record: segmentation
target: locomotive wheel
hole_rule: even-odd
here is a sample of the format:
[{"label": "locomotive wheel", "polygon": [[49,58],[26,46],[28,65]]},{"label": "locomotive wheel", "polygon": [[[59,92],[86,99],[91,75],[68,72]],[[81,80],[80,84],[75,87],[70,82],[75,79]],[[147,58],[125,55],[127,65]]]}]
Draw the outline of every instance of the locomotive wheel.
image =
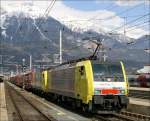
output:
[{"label": "locomotive wheel", "polygon": [[72,108],[75,109],[76,109],[77,105],[76,107],[76,102],[74,100],[72,103]]},{"label": "locomotive wheel", "polygon": [[83,112],[87,112],[87,106],[86,105],[82,105],[82,110]]},{"label": "locomotive wheel", "polygon": [[89,104],[83,104],[82,107],[82,111],[85,112],[92,112],[92,102],[87,103]]},{"label": "locomotive wheel", "polygon": [[57,99],[57,104],[59,104],[60,105],[62,101],[61,98],[61,96],[57,96],[57,97],[56,101]]}]

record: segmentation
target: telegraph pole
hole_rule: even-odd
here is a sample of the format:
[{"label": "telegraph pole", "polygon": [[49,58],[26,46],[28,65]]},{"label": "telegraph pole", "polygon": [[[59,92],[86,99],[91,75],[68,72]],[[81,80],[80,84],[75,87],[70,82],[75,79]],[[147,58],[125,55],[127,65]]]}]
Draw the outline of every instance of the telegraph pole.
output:
[{"label": "telegraph pole", "polygon": [[30,72],[32,69],[32,55],[30,55]]},{"label": "telegraph pole", "polygon": [[[3,76],[3,57],[2,53],[3,47],[2,42],[2,38],[0,40],[0,56],[1,56],[0,60],[1,58],[0,62],[1,60],[0,65],[1,65],[0,67],[1,71],[0,69],[1,72],[0,72]],[[2,28],[0,30],[0,37],[2,37]],[[0,25],[1,23],[1,9],[0,11]],[[0,3],[1,5],[1,1]],[[1,6],[0,5],[0,7],[1,7]]]},{"label": "telegraph pole", "polygon": [[22,61],[22,65],[23,77],[23,89],[25,89],[25,59],[23,57]]},{"label": "telegraph pole", "polygon": [[128,18],[124,17],[124,43],[126,39],[126,19]]},{"label": "telegraph pole", "polygon": [[20,65],[16,64],[16,73],[18,76],[19,72],[19,67],[18,66]]},{"label": "telegraph pole", "polygon": [[59,57],[60,61],[60,65],[62,62],[62,30],[60,28],[60,59]]},{"label": "telegraph pole", "polygon": [[3,75],[3,55],[0,55],[1,58],[0,59],[1,71],[0,73]]}]

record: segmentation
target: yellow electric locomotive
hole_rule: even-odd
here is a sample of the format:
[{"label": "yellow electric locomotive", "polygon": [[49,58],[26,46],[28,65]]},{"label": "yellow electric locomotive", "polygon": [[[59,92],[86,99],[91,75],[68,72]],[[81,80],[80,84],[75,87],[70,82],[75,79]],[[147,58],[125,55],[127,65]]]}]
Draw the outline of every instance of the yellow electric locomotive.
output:
[{"label": "yellow electric locomotive", "polygon": [[123,62],[116,63],[114,64],[106,62],[101,62],[90,60],[85,60],[77,62],[76,62],[69,64],[64,64],[51,69],[44,70],[42,73],[42,86],[43,90],[49,94],[53,100],[60,101],[71,102],[73,106],[82,108],[85,111],[107,110],[111,111],[113,110],[117,111],[120,110],[128,105],[128,84],[125,70]]}]

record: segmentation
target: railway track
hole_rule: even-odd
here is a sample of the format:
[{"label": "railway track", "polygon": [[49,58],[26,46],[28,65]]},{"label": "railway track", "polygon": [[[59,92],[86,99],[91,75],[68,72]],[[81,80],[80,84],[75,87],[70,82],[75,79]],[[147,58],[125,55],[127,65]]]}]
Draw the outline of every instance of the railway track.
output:
[{"label": "railway track", "polygon": [[103,121],[135,121],[135,119],[127,117],[126,116],[114,113],[110,114],[97,114],[93,117],[96,117],[96,120],[100,121],[98,120]]},{"label": "railway track", "polygon": [[148,99],[149,101],[150,97],[150,92],[148,91],[144,91],[134,90],[130,90],[129,93],[129,97],[131,97],[143,99]]},{"label": "railway track", "polygon": [[[56,120],[42,113],[40,109],[33,104],[33,101],[32,103],[21,94],[13,88],[7,84],[6,85],[7,89],[9,93],[8,93],[16,110],[15,112],[16,112],[15,116],[17,116],[16,120],[12,120],[15,121],[56,121]],[[93,119],[91,120],[96,121],[150,121],[150,116],[143,115],[129,112],[124,111],[120,113],[103,114],[95,114]],[[32,114],[32,118],[28,116],[28,113],[30,113]]]},{"label": "railway track", "polygon": [[96,114],[94,117],[96,118],[92,121],[150,121],[150,116],[143,115],[130,112],[128,112],[124,111],[120,113],[116,113],[102,114]]},{"label": "railway track", "polygon": [[51,117],[49,117],[40,111],[41,110],[37,108],[39,107],[37,107],[32,103],[26,99],[26,98],[13,88],[11,87],[7,84],[6,83],[6,88],[7,88],[10,99],[12,102],[15,109],[14,115],[15,117],[15,121],[16,121],[17,118],[17,121],[57,121]]},{"label": "railway track", "polygon": [[139,114],[125,111],[123,111],[119,114],[129,117],[132,117],[138,121],[138,120],[141,121],[150,121],[150,116],[146,115]]}]

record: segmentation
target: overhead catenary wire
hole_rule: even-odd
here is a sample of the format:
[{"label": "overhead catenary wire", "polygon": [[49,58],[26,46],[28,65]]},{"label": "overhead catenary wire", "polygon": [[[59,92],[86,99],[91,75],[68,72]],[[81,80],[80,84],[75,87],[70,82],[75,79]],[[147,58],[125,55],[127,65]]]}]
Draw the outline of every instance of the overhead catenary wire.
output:
[{"label": "overhead catenary wire", "polygon": [[[47,16],[50,11],[51,8],[52,8],[56,0],[52,1],[52,3],[50,5],[46,10],[44,14],[44,16]],[[128,11],[136,8],[140,6],[141,5],[137,5],[137,6],[127,9],[126,10],[119,13],[120,14],[122,14]],[[39,28],[43,22],[42,23],[43,19],[42,18],[38,24]],[[97,20],[105,20],[110,18],[105,18],[103,19],[94,19]],[[88,21],[93,19],[89,19],[87,20],[79,20],[82,21]],[[36,27],[33,31],[32,33],[31,31],[31,34],[35,32],[36,29],[37,31]],[[110,16],[113,17],[117,17],[115,16]],[[50,6],[52,7],[49,9]],[[67,22],[66,20],[65,22]]]},{"label": "overhead catenary wire", "polygon": [[111,1],[106,1],[105,0],[105,4],[107,2],[108,5],[108,2],[109,2],[109,5],[106,6],[105,9],[112,9],[116,8],[116,5],[111,3],[110,2]]},{"label": "overhead catenary wire", "polygon": [[[127,9],[118,13],[117,15],[121,15],[125,13],[138,7],[142,5],[143,4],[138,4],[140,5],[137,5],[133,7]],[[106,19],[111,19],[117,16],[115,15],[113,16],[111,16]]]},{"label": "overhead catenary wire", "polygon": [[144,21],[146,22],[136,24],[132,26],[126,27],[126,29],[128,29],[142,25],[150,22],[150,20],[148,21]]},{"label": "overhead catenary wire", "polygon": [[[85,45],[89,42],[91,42],[95,44],[93,40],[89,40],[89,39],[83,42],[80,42],[80,45],[78,45],[74,47],[66,49],[63,49],[64,52],[66,52],[74,50],[79,48]],[[94,39],[94,38],[93,37],[93,39]]]},{"label": "overhead catenary wire", "polygon": [[71,51],[79,48],[83,46],[89,42],[90,40],[86,41],[85,43],[85,40],[83,44],[83,42],[79,45],[72,47],[73,48],[63,49],[64,53],[65,52]]},{"label": "overhead catenary wire", "polygon": [[[67,49],[62,50],[65,52],[66,52],[74,50],[79,48],[83,46],[89,42],[91,41],[89,40],[87,41],[84,43],[83,43],[80,45]],[[146,21],[148,22],[145,22],[141,24],[135,25],[137,26],[150,22],[150,21]],[[108,50],[112,50],[112,48],[107,48]],[[129,31],[133,30],[135,30],[135,28],[134,28],[130,30]],[[133,27],[132,25],[131,29]],[[126,31],[127,32],[128,32],[128,30]],[[136,49],[131,49],[134,50]],[[139,50],[138,48],[137,50]],[[116,50],[116,49],[115,48],[115,50]],[[118,50],[118,49],[117,48],[117,50]]]},{"label": "overhead catenary wire", "polygon": [[61,50],[64,52],[66,52],[71,51],[79,48],[84,45],[79,45],[71,48]]},{"label": "overhead catenary wire", "polygon": [[119,30],[123,28],[125,26],[135,22],[135,21],[139,21],[138,20],[150,15],[150,13],[146,14],[137,18],[126,23],[126,24],[116,28],[110,31],[110,33],[113,32],[115,32],[115,30]]},{"label": "overhead catenary wire", "polygon": [[[106,18],[104,18],[100,19],[102,18],[98,19],[91,18],[89,19],[83,19],[69,20],[60,20],[63,22],[67,22],[65,23],[69,22],[73,22],[84,21],[90,21],[101,20],[105,20],[103,21],[111,19],[116,17],[116,15],[113,15]],[[125,13],[138,7],[142,5],[143,4],[138,4],[140,5],[137,5],[133,7],[127,9],[118,13],[117,15],[121,15]]]},{"label": "overhead catenary wire", "polygon": [[[47,17],[49,14],[54,5],[56,1],[57,0],[53,0],[47,8],[44,13],[42,17],[40,18],[44,17]],[[42,19],[38,22],[37,26],[39,27],[43,24],[44,20]],[[31,34],[35,32],[37,29],[35,28],[31,33]]]},{"label": "overhead catenary wire", "polygon": [[[138,24],[134,25],[133,26],[125,28],[127,29],[126,32],[131,31],[131,30],[135,30],[135,28],[133,28],[133,27],[140,26],[144,24],[146,24],[149,23],[150,21],[147,21],[142,23],[138,23]],[[78,46],[72,47],[73,48],[65,49],[63,50],[65,53],[66,51],[71,51],[80,48],[81,46],[83,46],[88,43],[89,41],[86,41],[86,42],[81,44],[81,45],[78,45]],[[132,27],[133,29],[131,29]],[[131,29],[131,30],[130,29]]]},{"label": "overhead catenary wire", "polygon": [[[26,16],[25,19],[23,22],[18,28],[14,34],[14,36],[17,35],[18,32],[21,31],[22,31],[22,27],[26,24],[27,20]],[[49,11],[49,7],[53,5],[55,3],[53,2],[57,0],[52,0],[52,1],[45,11],[43,15],[44,18],[45,15],[49,15],[47,14],[51,11]],[[41,24],[42,20],[40,20],[38,24]],[[35,30],[33,30],[32,34],[36,29],[36,27]],[[12,41],[14,38],[13,36]],[[24,39],[24,38],[23,37],[23,39]]]},{"label": "overhead catenary wire", "polygon": [[[129,25],[131,24],[127,25],[128,23],[126,25],[126,29],[129,29],[133,27],[139,26],[146,23],[150,22],[150,21],[144,21],[146,22],[141,21],[143,22],[134,21],[134,24],[130,26]],[[124,27],[125,26],[121,26],[119,27],[120,29]],[[51,31],[49,32],[57,32],[55,31],[49,30]],[[136,22],[137,24],[135,24]],[[141,17],[141,16],[140,15],[140,17]],[[139,23],[137,23],[137,22],[138,22]],[[47,31],[46,30],[46,32],[47,32]],[[58,30],[58,32],[59,32],[59,31]]]},{"label": "overhead catenary wire", "polygon": [[131,28],[135,26],[139,26],[138,25],[146,23],[150,21],[149,19],[144,19],[144,18],[138,21],[134,21],[136,22],[132,23],[132,25],[128,24],[127,26],[126,24],[126,28]]},{"label": "overhead catenary wire", "polygon": [[[122,14],[130,10],[138,7],[139,6],[141,5],[137,5],[137,6],[127,9],[126,10],[119,13],[120,14]],[[48,7],[45,12],[44,15],[45,16],[47,16],[50,10],[49,7]],[[50,5],[53,6],[53,4],[54,4],[56,0],[52,1],[54,3]],[[39,21],[39,26],[41,26],[42,22],[40,22]],[[32,33],[37,29],[35,28],[33,32]],[[42,19],[40,20],[42,21]],[[97,18],[97,20],[98,20],[98,19]],[[101,20],[101,19],[100,18],[100,20]]]},{"label": "overhead catenary wire", "polygon": [[[129,29],[125,32],[131,32],[129,31],[137,30],[137,28],[131,28],[133,29]],[[138,26],[141,28],[147,26],[148,28],[149,23],[146,24],[141,26],[141,25]]]},{"label": "overhead catenary wire", "polygon": [[124,19],[124,17],[128,18],[132,18],[139,17],[144,15],[146,14],[140,14],[136,15],[128,15],[123,17]]},{"label": "overhead catenary wire", "polygon": [[[52,0],[48,7],[46,9],[43,15],[42,17],[41,15],[41,19],[43,17],[47,17],[49,14],[56,1],[57,0]],[[39,27],[43,24],[44,20],[42,19],[38,22],[37,26]],[[34,33],[37,29],[36,26],[31,33],[30,34],[30,35]],[[32,35],[31,40],[33,37]],[[24,35],[24,37],[23,40],[25,37]]]}]

